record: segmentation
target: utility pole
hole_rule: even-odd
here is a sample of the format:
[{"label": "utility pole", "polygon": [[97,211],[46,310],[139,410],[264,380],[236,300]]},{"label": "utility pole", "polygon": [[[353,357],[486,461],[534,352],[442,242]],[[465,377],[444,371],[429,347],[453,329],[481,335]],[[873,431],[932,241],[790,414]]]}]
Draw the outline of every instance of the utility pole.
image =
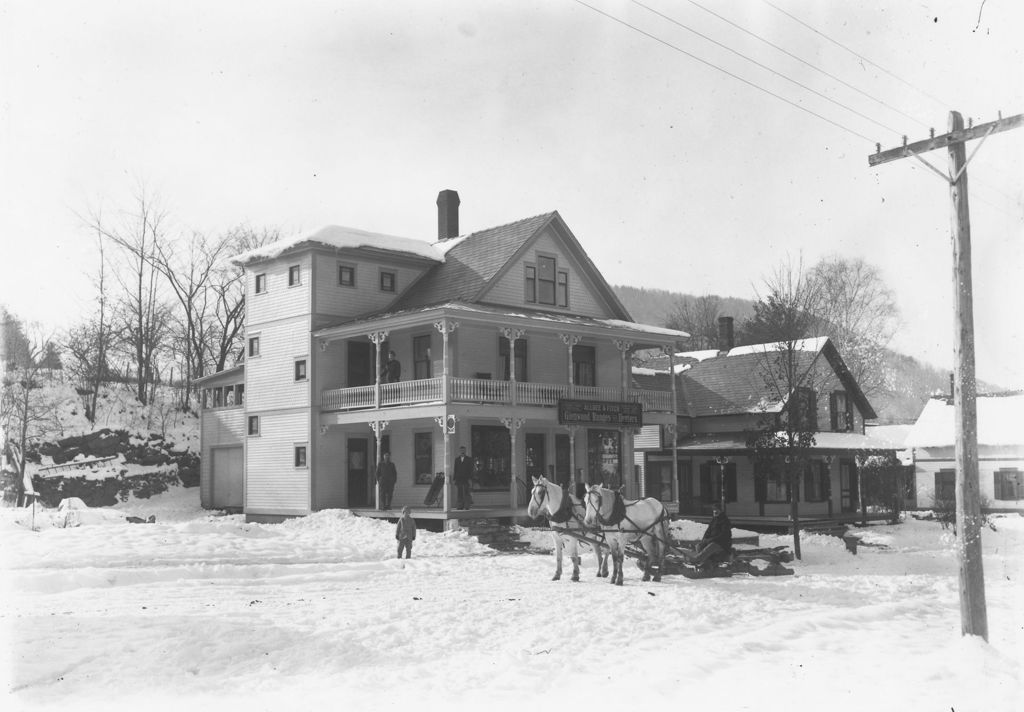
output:
[{"label": "utility pole", "polygon": [[[884,151],[876,143],[876,153],[868,157],[869,167],[913,156],[949,183],[952,203],[953,276],[955,300],[954,380],[953,391],[955,407],[956,510],[957,548],[959,567],[959,592],[963,635],[977,635],[988,641],[988,631],[982,558],[977,433],[976,389],[970,232],[967,174],[965,169],[988,135],[1024,126],[1024,113],[974,127],[970,125],[965,129],[962,116],[957,111],[950,111],[947,134],[936,137],[932,129],[931,138],[908,145],[905,136],[901,147]],[[947,146],[949,155],[949,174],[944,173],[918,154]],[[970,157],[966,157],[966,141],[982,139]]]}]

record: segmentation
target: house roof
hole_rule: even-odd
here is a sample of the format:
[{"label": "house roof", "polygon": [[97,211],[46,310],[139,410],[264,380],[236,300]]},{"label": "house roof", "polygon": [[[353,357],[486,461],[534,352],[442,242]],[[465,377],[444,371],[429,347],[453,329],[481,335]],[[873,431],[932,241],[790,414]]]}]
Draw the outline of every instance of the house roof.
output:
[{"label": "house roof", "polygon": [[443,262],[444,252],[426,241],[371,232],[355,228],[330,225],[314,231],[295,235],[237,255],[230,260],[236,264],[245,264],[274,258],[289,250],[307,246],[319,246],[337,249],[352,248],[370,248],[408,255],[428,260],[432,262]]},{"label": "house roof", "polygon": [[424,313],[436,312],[436,319],[444,316],[461,317],[477,317],[497,323],[496,319],[513,320],[521,319],[533,326],[548,325],[554,328],[569,326],[580,328],[592,327],[603,330],[614,328],[626,334],[635,334],[636,338],[645,337],[655,345],[679,340],[688,337],[686,333],[662,327],[606,318],[584,317],[566,314],[461,302],[451,301],[445,303],[390,311],[322,327],[313,333],[313,337],[325,339],[346,336],[354,330],[368,328],[374,323],[385,321],[391,323],[405,319],[421,321]]},{"label": "house roof", "polygon": [[[684,352],[673,356],[677,378],[677,412],[681,415],[692,417],[780,412],[788,399],[766,384],[763,373],[765,355],[785,347],[781,342],[736,347],[725,353],[714,351]],[[866,418],[875,418],[876,414],[847,369],[838,352],[827,337],[817,337],[793,343],[798,370],[805,371],[822,355],[828,360]],[[646,369],[634,368],[634,380],[640,388],[667,389],[671,387],[668,375],[668,356],[659,356],[648,361]]]},{"label": "house roof", "polygon": [[195,379],[193,383],[196,385],[204,385],[213,384],[221,382],[232,382],[242,378],[244,373],[244,364],[238,364],[233,367]]},{"label": "house roof", "polygon": [[[978,395],[976,399],[977,411],[977,441],[979,445],[997,446],[1024,445],[1024,394],[1015,392],[1006,394]],[[906,447],[952,447],[954,443],[954,429],[955,407],[951,400],[944,397],[929,399],[906,439]]]},{"label": "house roof", "polygon": [[[809,449],[814,452],[832,452],[854,450],[869,451],[890,450],[899,449],[892,442],[884,438],[877,438],[870,435],[850,432],[841,433],[835,432],[817,432],[815,436],[815,444]],[[743,451],[749,450],[745,433],[734,432],[691,436],[679,439],[678,451],[696,453],[704,452],[711,454],[716,452]]]}]

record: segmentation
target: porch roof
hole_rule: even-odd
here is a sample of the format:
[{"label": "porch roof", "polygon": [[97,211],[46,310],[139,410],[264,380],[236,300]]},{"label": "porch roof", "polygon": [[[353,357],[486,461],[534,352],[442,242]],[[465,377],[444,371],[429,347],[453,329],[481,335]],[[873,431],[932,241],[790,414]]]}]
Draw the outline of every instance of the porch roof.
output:
[{"label": "porch roof", "polygon": [[615,319],[586,317],[533,310],[518,309],[453,301],[441,304],[382,313],[322,328],[312,333],[315,338],[330,340],[348,337],[381,327],[398,328],[418,325],[446,317],[552,330],[572,328],[585,333],[598,334],[612,331],[622,336],[643,339],[634,343],[635,348],[648,348],[653,346],[670,345],[689,336],[686,332]]},{"label": "porch roof", "polygon": [[194,385],[207,386],[219,385],[223,383],[232,383],[243,379],[244,373],[244,364],[239,364],[235,366],[194,380]]},{"label": "porch roof", "polygon": [[[897,450],[900,446],[885,438],[874,437],[860,433],[840,432],[815,432],[815,444],[810,448],[813,452],[826,453],[844,451],[864,451]],[[747,444],[745,433],[722,433],[716,434],[697,435],[678,442],[678,450],[683,452],[706,453],[733,451],[746,451],[750,449]]]}]

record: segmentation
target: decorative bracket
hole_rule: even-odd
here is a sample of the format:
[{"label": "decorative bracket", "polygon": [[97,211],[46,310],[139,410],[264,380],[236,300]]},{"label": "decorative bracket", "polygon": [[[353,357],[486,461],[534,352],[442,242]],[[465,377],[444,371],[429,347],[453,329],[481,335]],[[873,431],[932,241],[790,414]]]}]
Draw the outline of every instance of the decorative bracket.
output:
[{"label": "decorative bracket", "polygon": [[669,423],[662,426],[667,434],[671,435],[676,433],[678,428],[677,424],[673,423]]},{"label": "decorative bracket", "polygon": [[439,320],[439,321],[434,322],[434,327],[442,334],[449,334],[457,329],[459,325],[458,321]]},{"label": "decorative bracket", "polygon": [[321,425],[319,429],[321,435],[325,435],[327,434],[329,430],[329,426],[327,425]]},{"label": "decorative bracket", "polygon": [[379,421],[370,421],[369,424],[375,435],[379,435],[385,432],[389,425],[389,421],[385,420],[381,420]]},{"label": "decorative bracket", "polygon": [[630,350],[634,346],[633,342],[628,341],[624,340],[616,339],[613,342],[617,348],[619,350],[624,353]]},{"label": "decorative bracket", "polygon": [[500,418],[500,422],[507,428],[509,429],[511,434],[514,436],[517,431],[525,424],[525,419],[517,417],[506,417]]},{"label": "decorative bracket", "polygon": [[437,425],[450,435],[455,433],[456,425],[459,420],[457,416],[453,414],[449,414],[446,416],[437,416],[433,419]]},{"label": "decorative bracket", "polygon": [[560,334],[560,337],[563,343],[570,347],[577,345],[581,340],[581,336],[574,334]]},{"label": "decorative bracket", "polygon": [[326,352],[326,351],[328,347],[328,342],[325,340],[319,340],[319,345],[321,352]]},{"label": "decorative bracket", "polygon": [[511,341],[514,341],[524,337],[526,334],[526,330],[509,327],[501,327],[499,330],[503,336]]},{"label": "decorative bracket", "polygon": [[381,330],[379,331],[371,332],[368,336],[371,342],[377,345],[381,344],[388,338],[389,332],[388,330]]}]

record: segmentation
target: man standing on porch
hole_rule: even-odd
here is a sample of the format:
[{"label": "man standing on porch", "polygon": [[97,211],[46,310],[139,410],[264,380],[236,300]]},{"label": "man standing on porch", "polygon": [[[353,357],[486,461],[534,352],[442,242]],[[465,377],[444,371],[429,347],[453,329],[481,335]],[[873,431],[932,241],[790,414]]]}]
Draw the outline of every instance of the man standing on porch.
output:
[{"label": "man standing on porch", "polygon": [[390,510],[392,498],[397,478],[397,471],[394,463],[390,461],[390,452],[384,452],[382,456],[382,460],[377,467],[376,478],[380,488],[380,508],[384,510]]},{"label": "man standing on porch", "polygon": [[473,506],[470,484],[473,472],[473,461],[466,453],[466,446],[460,446],[458,455],[455,460],[454,465],[453,479],[456,485],[457,491],[457,509],[467,509]]}]

